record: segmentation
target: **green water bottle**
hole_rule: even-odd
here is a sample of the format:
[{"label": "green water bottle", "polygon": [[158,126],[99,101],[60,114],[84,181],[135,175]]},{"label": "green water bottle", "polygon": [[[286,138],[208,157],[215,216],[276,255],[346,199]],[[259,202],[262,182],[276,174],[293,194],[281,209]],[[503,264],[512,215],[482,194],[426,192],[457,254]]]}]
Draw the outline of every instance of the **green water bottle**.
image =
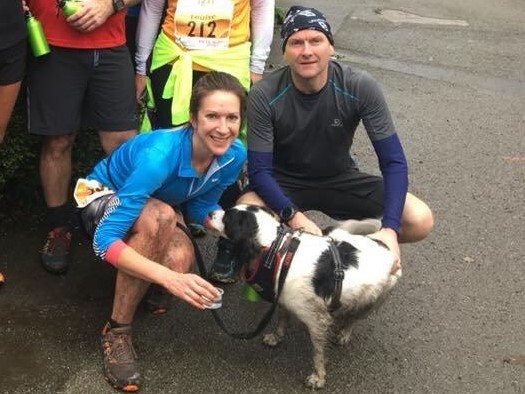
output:
[{"label": "green water bottle", "polygon": [[33,16],[30,11],[25,11],[25,19],[28,32],[28,37],[32,52],[35,57],[39,57],[48,54],[50,51],[50,49],[46,38],[40,21]]},{"label": "green water bottle", "polygon": [[73,0],[57,0],[57,3],[63,14],[66,18],[72,15],[77,12],[80,8],[81,6],[81,2]]}]

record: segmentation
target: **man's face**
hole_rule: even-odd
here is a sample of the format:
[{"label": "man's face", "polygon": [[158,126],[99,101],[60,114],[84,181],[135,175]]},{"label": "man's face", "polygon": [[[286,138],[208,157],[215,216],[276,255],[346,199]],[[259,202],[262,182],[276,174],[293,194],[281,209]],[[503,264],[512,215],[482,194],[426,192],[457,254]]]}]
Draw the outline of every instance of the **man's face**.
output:
[{"label": "man's face", "polygon": [[292,34],[287,41],[284,52],[284,58],[291,68],[292,73],[301,78],[306,80],[315,79],[327,75],[328,64],[330,57],[334,53],[334,49],[325,34],[316,30],[305,29]]}]

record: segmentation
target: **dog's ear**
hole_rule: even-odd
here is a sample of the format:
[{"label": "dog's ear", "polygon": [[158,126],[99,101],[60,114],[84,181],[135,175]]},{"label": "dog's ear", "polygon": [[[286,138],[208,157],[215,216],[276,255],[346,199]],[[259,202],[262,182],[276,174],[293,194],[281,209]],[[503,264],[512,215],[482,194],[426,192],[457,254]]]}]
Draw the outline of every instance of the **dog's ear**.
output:
[{"label": "dog's ear", "polygon": [[224,232],[227,238],[236,243],[245,238],[252,237],[256,235],[257,226],[255,220],[254,215],[250,212],[233,208],[225,211],[223,219],[224,228]]},{"label": "dog's ear", "polygon": [[234,252],[239,262],[243,263],[248,262],[255,258],[259,252],[260,245],[258,242],[258,225],[254,213],[249,211],[234,209],[230,209],[225,212],[223,219],[224,227],[224,232],[226,236],[234,245]]}]

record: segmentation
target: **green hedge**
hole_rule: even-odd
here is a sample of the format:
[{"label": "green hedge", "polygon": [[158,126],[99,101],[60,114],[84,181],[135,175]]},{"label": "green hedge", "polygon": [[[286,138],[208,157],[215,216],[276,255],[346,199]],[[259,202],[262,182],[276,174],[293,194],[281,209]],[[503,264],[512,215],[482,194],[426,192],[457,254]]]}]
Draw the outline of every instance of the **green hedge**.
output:
[{"label": "green hedge", "polygon": [[[44,206],[40,185],[38,164],[40,148],[40,138],[29,134],[27,130],[26,110],[24,94],[20,94],[7,130],[4,141],[0,148],[0,217],[11,216],[15,213],[20,212],[26,213],[35,211]],[[98,134],[91,132],[79,132],[75,142],[73,154],[73,174],[72,181],[88,172],[91,167],[103,156],[103,152],[99,145]]]}]

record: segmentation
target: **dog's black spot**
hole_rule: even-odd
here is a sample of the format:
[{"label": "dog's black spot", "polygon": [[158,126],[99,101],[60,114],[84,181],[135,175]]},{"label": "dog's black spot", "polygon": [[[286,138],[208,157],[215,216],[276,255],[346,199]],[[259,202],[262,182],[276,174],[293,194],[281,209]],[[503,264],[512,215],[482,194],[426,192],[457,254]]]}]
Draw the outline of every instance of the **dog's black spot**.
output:
[{"label": "dog's black spot", "polygon": [[236,209],[230,209],[225,211],[223,221],[225,234],[232,243],[233,247],[234,258],[239,264],[247,263],[254,259],[259,253],[260,246],[257,241],[258,224],[254,215],[249,209],[245,211]]},{"label": "dog's black spot", "polygon": [[[333,293],[335,288],[335,279],[334,275],[335,265],[333,256],[328,247],[320,256],[312,282],[316,295],[317,295],[325,299],[329,298]],[[336,247],[339,252],[342,268],[346,271],[351,266],[358,267],[357,250],[354,246],[346,242],[337,242]]]}]

